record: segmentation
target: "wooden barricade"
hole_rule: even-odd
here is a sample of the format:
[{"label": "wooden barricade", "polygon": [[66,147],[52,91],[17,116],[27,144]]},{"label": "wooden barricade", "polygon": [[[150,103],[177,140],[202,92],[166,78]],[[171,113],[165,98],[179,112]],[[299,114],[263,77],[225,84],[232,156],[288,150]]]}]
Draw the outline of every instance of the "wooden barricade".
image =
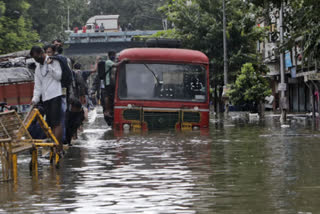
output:
[{"label": "wooden barricade", "polygon": [[[55,137],[40,113],[38,109],[34,109],[25,117],[27,118],[23,122],[15,111],[12,111],[0,113],[0,152],[2,171],[2,176],[0,176],[0,181],[17,180],[17,155],[25,151],[30,151],[32,155],[31,156],[31,170],[37,171],[38,162],[37,164],[38,150],[39,147],[48,147],[51,149],[50,156],[50,162],[55,163],[56,167],[59,163],[59,156],[57,153],[57,148],[59,145],[59,143]],[[38,123],[46,135],[47,139],[41,140],[36,139],[32,139],[28,129],[32,123]]]}]

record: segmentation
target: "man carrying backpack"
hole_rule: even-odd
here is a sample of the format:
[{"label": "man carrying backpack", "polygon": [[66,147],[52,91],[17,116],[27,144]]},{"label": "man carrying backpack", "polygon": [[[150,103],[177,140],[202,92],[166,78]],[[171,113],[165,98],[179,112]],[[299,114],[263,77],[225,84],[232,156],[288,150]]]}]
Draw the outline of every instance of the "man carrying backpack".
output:
[{"label": "man carrying backpack", "polygon": [[51,42],[56,47],[56,51],[55,55],[50,58],[57,60],[59,62],[62,69],[62,75],[61,82],[63,90],[63,94],[67,96],[67,93],[69,89],[70,86],[71,88],[72,79],[72,75],[71,66],[69,60],[69,59],[62,55],[63,49],[61,40],[57,39]]},{"label": "man carrying backpack", "polygon": [[32,104],[38,104],[41,96],[44,106],[44,111],[46,116],[46,120],[60,144],[59,151],[63,151],[62,144],[62,126],[61,122],[62,108],[62,91],[61,82],[62,70],[58,61],[50,59],[41,47],[37,46],[33,46],[30,52],[30,56],[37,62],[37,66],[35,72],[35,80],[33,96],[32,100]]},{"label": "man carrying backpack", "polygon": [[61,40],[57,39],[52,41],[52,45],[54,45],[56,51],[55,55],[50,58],[56,60],[59,62],[62,70],[61,80],[62,92],[62,106],[61,104],[62,111],[61,115],[62,125],[62,141],[65,142],[66,138],[66,124],[65,126],[66,113],[69,109],[70,108],[70,104],[69,97],[71,93],[71,86],[73,78],[72,73],[70,60],[64,56],[62,55],[63,49],[63,44]]},{"label": "man carrying backpack", "polygon": [[[97,92],[100,88],[101,95],[100,98],[102,107],[103,107],[104,118],[108,125],[112,127],[113,117],[113,102],[115,90],[115,86],[114,81],[115,83],[115,77],[114,68],[119,66],[123,63],[128,62],[128,59],[125,59],[120,62],[116,63],[115,64],[116,54],[114,51],[110,51],[109,53],[108,51],[108,59],[105,61],[100,61],[98,64],[98,73],[97,78],[99,78],[98,81],[96,78],[95,82],[100,84],[95,84],[95,88]],[[100,78],[100,82],[99,81]]]}]

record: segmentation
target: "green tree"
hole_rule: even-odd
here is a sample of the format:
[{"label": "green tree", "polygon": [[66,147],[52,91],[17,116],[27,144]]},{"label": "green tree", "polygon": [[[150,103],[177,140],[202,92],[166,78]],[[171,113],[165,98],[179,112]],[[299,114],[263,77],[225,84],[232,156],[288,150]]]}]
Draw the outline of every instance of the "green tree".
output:
[{"label": "green tree", "polygon": [[162,29],[162,23],[161,14],[157,10],[158,7],[161,6],[162,2],[158,0],[120,0],[122,1],[116,0],[91,0],[88,8],[88,12],[86,15],[87,20],[92,16],[104,14],[104,15],[119,14],[120,16],[120,24],[124,29],[130,22],[134,27],[135,29],[146,30],[157,30]]},{"label": "green tree", "polygon": [[271,95],[271,90],[268,81],[261,75],[261,71],[255,69],[252,63],[247,63],[242,66],[241,73],[237,76],[235,83],[231,85],[231,89],[228,93],[230,97],[232,104],[237,105],[251,104],[253,106],[259,104],[264,101],[265,97]]},{"label": "green tree", "polygon": [[2,1],[0,1],[0,17],[4,14],[5,10],[5,3]]},{"label": "green tree", "polygon": [[39,34],[43,42],[49,42],[56,38],[67,39],[67,35],[64,31],[68,28],[67,23],[68,9],[69,7],[70,21],[70,26],[71,31],[75,27],[80,28],[85,25],[87,20],[91,17],[97,15],[109,15],[120,14],[120,26],[125,27],[129,22],[133,25],[135,29],[147,30],[162,29],[162,22],[160,14],[157,10],[160,4],[159,0],[89,0],[52,0],[48,1],[38,0],[27,0],[32,6],[29,11],[29,13],[32,18],[33,26]]},{"label": "green tree", "polygon": [[38,34],[32,29],[32,25],[27,13],[30,6],[27,1],[21,0],[5,0],[0,2],[0,48],[0,54],[3,54],[16,51],[28,49],[33,45],[37,43],[39,39]]},{"label": "green tree", "polygon": [[[223,83],[223,38],[222,15],[222,0],[193,0],[192,4],[188,4],[186,0],[168,0],[164,6],[158,9],[163,12],[174,25],[175,29],[174,34],[169,34],[169,36],[182,40],[183,47],[202,51],[208,56],[211,62],[211,84],[214,88],[216,100],[219,99],[221,104],[222,87]],[[264,37],[264,29],[256,26],[255,6],[245,1],[233,0],[229,0],[227,6],[227,23],[228,63],[229,71],[228,76],[229,82],[233,82],[237,72],[245,62],[257,63],[260,59],[256,51],[256,42]]]},{"label": "green tree", "polygon": [[290,33],[290,39],[287,45],[289,47],[293,44],[295,39],[302,36],[304,43],[304,51],[306,56],[313,56],[316,58],[320,58],[320,21],[319,17],[320,9],[319,1],[315,0],[293,0],[289,6],[293,9],[289,17],[292,21],[289,22],[290,28],[289,27]]},{"label": "green tree", "polygon": [[67,25],[68,9],[69,7],[70,19],[70,27],[75,26],[80,26],[84,25],[85,21],[84,16],[88,9],[87,0],[52,0],[48,1],[38,0],[28,0],[32,6],[29,11],[30,16],[31,16],[34,29],[39,33],[41,39],[43,43],[48,43],[57,38],[62,39],[66,39],[68,34],[65,34],[65,30],[69,27]]},{"label": "green tree", "polygon": [[269,20],[269,15],[268,10],[273,7],[280,8],[281,3],[284,3],[285,10],[284,13],[284,27],[287,32],[286,43],[283,49],[291,49],[295,42],[296,38],[302,38],[303,44],[304,55],[308,56],[312,56],[318,58],[320,57],[320,21],[319,17],[320,9],[319,0],[248,0],[252,3],[260,8],[263,13],[259,14],[265,18],[265,20]]}]

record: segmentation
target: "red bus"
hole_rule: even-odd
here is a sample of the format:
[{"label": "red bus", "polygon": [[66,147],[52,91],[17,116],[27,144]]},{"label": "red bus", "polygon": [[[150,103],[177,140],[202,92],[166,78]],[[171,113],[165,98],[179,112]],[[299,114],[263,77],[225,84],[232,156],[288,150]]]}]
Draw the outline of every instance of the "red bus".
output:
[{"label": "red bus", "polygon": [[116,73],[114,108],[114,119],[113,128],[118,131],[129,130],[135,131],[142,130],[177,129],[178,130],[190,130],[207,129],[209,126],[209,61],[206,55],[198,51],[183,49],[161,48],[135,48],[123,50],[119,56],[119,60],[129,59],[129,63],[122,64]]}]

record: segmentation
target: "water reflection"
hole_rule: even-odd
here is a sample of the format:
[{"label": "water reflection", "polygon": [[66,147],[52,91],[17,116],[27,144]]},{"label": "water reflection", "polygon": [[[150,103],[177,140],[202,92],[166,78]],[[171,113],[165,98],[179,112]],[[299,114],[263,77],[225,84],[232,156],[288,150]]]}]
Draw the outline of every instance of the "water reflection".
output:
[{"label": "water reflection", "polygon": [[90,119],[76,143],[68,152],[67,156],[62,161],[60,169],[51,168],[46,159],[40,159],[40,167],[38,176],[30,175],[28,167],[29,155],[19,159],[19,178],[17,183],[0,183],[0,213],[317,213],[320,207],[316,201],[320,185],[319,178],[319,131],[308,124],[290,123],[289,128],[282,128],[275,118],[267,118],[263,121],[251,123],[241,117],[227,120],[212,118],[210,131],[205,134],[198,132],[181,133],[171,132],[152,132],[141,134],[130,134],[118,137],[105,125],[100,109],[97,113],[91,112]]}]

